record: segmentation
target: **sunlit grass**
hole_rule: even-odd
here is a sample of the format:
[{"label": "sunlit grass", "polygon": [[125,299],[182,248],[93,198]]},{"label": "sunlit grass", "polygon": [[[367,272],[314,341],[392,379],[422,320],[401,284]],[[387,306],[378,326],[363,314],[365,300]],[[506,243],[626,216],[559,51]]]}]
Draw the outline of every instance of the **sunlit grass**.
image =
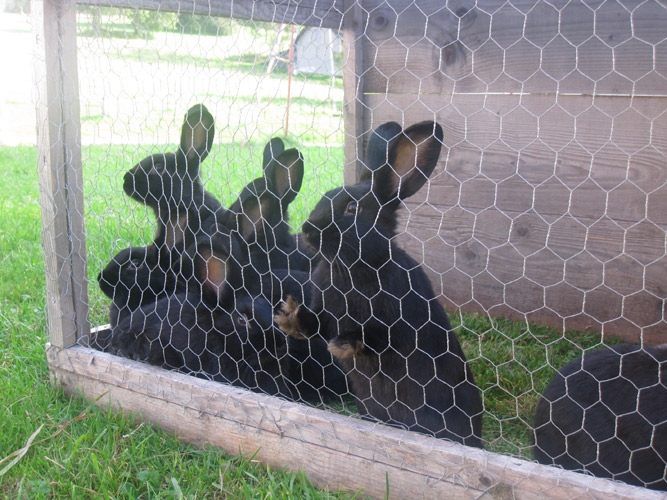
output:
[{"label": "sunlit grass", "polygon": [[[465,351],[477,384],[482,391],[485,409],[484,422],[484,438],[489,450],[530,458],[530,451],[533,415],[539,396],[553,376],[554,371],[589,349],[601,346],[600,334],[589,332],[568,332],[564,335],[561,331],[543,326],[495,318],[480,314],[451,314],[452,323]],[[618,343],[613,339],[607,339],[607,344]]]}]

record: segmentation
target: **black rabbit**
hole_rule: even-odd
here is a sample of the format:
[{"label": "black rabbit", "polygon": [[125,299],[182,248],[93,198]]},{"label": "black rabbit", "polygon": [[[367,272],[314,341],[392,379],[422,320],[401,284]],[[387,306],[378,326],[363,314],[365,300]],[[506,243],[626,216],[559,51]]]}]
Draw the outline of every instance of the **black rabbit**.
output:
[{"label": "black rabbit", "polygon": [[[98,275],[97,280],[102,292],[112,300],[109,310],[109,323],[112,328],[134,311],[174,292],[177,287],[176,278],[170,270],[165,271],[159,265],[159,254],[155,246],[147,247],[131,247],[121,250],[105,267]],[[93,348],[104,351],[108,350],[111,339],[111,330],[101,330],[91,338],[90,344]]]},{"label": "black rabbit", "polygon": [[585,471],[599,477],[611,478],[631,484],[667,491],[667,345],[642,347],[638,345],[624,344],[588,352],[569,363],[556,374],[545,390],[537,406],[534,421],[534,438],[533,457],[541,463],[561,466],[570,470]]},{"label": "black rabbit", "polygon": [[273,138],[266,145],[263,155],[263,175],[247,184],[240,193],[238,199],[229,207],[229,211],[237,216],[235,227],[250,246],[254,259],[253,263],[260,271],[272,268],[310,270],[310,257],[303,252],[303,248],[297,248],[297,237],[291,233],[288,221],[288,207],[298,194],[302,184],[304,173],[303,158],[297,149],[285,150],[283,141],[278,138]]},{"label": "black rabbit", "polygon": [[442,128],[434,122],[422,122],[396,134],[396,124],[390,123],[379,128],[369,142],[371,150],[366,156],[368,168],[363,172],[360,183],[329,191],[319,202],[302,228],[305,241],[319,253],[320,259],[311,278],[317,291],[306,308],[290,297],[274,320],[283,331],[298,338],[311,336],[319,331],[329,342],[329,349],[347,373],[360,414],[389,424],[475,446],[481,447],[482,402],[465,357],[442,306],[438,303],[428,278],[417,262],[395,244],[397,210],[402,200],[414,194],[427,180],[436,165],[441,150]]},{"label": "black rabbit", "polygon": [[270,323],[272,312],[270,304],[245,297],[239,297],[234,310],[230,312],[220,307],[207,308],[196,293],[176,293],[155,303],[151,306],[141,308],[114,328],[112,334],[111,349],[115,354],[208,379],[245,387],[254,391],[292,398],[296,390],[287,386],[281,373],[280,360],[285,357],[286,345],[282,336],[278,336],[279,343],[262,326]]},{"label": "black rabbit", "polygon": [[157,248],[153,246],[146,247],[129,247],[120,251],[97,276],[98,283],[103,293],[112,300],[109,317],[111,326],[115,326],[123,317],[142,306],[148,304],[172,293],[176,290],[176,278],[170,271],[166,271],[160,268]]},{"label": "black rabbit", "polygon": [[[261,283],[255,296],[229,288],[237,272],[242,276],[245,262],[244,242],[233,234],[218,233],[216,237],[208,239],[202,236],[194,260],[194,270],[201,294],[197,287],[188,287],[187,291],[179,291],[148,306],[141,307],[116,325],[112,332],[111,351],[123,356],[208,379],[244,387],[254,391],[283,396],[290,399],[318,402],[331,398],[346,391],[344,375],[335,366],[324,344],[292,342],[273,325],[273,306],[262,294]],[[275,283],[277,289],[284,285],[290,292],[298,294],[304,288],[297,282],[286,279],[284,283]],[[227,298],[227,308],[221,305],[222,296]],[[324,383],[331,377],[333,389]],[[338,379],[328,374],[337,370]],[[311,365],[318,360],[317,368]],[[239,246],[241,250],[232,256]]]},{"label": "black rabbit", "polygon": [[204,190],[200,176],[200,165],[209,154],[214,136],[214,119],[203,104],[194,105],[187,113],[182,128],[179,148],[175,153],[155,154],[144,159],[125,174],[123,189],[127,195],[151,208],[155,214],[158,224],[153,244],[160,252],[160,265],[163,270],[173,269],[176,274],[180,273],[180,260],[187,248],[194,243],[197,235],[204,229],[210,227],[215,221],[227,218],[227,213],[216,198]]},{"label": "black rabbit", "polygon": [[[246,242],[233,232],[219,232],[209,237],[201,237],[198,242],[195,260],[196,276],[202,291],[202,301],[212,308],[221,307],[230,311],[238,310],[239,301],[255,300],[268,304],[273,308],[288,296],[292,296],[301,301],[310,299],[312,285],[308,272],[275,268],[268,272],[260,273],[251,262],[251,253]],[[325,341],[320,337],[309,339],[296,339],[280,333],[282,339],[278,344],[287,343],[280,351],[285,355],[280,359],[281,373],[288,381],[288,386],[293,388],[293,399],[315,402],[323,402],[342,397],[349,392],[344,374],[334,361]],[[260,326],[273,337],[278,333],[272,329],[273,316],[269,322],[257,321]]]}]

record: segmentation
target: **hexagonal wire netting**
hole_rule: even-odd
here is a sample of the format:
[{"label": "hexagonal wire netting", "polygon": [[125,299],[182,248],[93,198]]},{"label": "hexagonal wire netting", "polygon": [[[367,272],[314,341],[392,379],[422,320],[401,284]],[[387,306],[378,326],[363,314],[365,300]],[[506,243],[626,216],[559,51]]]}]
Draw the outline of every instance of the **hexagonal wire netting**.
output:
[{"label": "hexagonal wire netting", "polygon": [[[589,1],[498,2],[370,0],[355,4],[359,15],[345,26],[343,2],[306,7],[259,2],[253,12],[241,6],[225,16],[133,9],[97,2],[77,7],[78,62],[91,324],[114,327],[80,342],[126,357],[349,414],[530,459],[536,403],[558,369],[575,379],[555,378],[537,412],[538,459],[653,488],[665,488],[666,440],[654,402],[666,403],[661,349],[632,353],[619,342],[653,344],[663,342],[666,256],[667,130],[667,10],[662,2]],[[637,443],[630,443],[622,434],[625,425],[643,429]]]}]

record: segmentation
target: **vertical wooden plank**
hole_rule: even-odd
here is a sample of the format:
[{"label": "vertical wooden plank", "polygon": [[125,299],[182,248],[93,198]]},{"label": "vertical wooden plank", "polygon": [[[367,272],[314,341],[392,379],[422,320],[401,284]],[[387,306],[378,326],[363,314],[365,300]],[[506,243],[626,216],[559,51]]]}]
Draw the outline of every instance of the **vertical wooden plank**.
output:
[{"label": "vertical wooden plank", "polygon": [[42,238],[45,257],[48,326],[52,345],[62,347],[72,346],[80,337],[89,332],[86,258],[84,224],[78,82],[76,54],[76,3],[71,0],[32,1],[32,11],[35,42],[35,71],[38,165],[43,227]]},{"label": "vertical wooden plank", "polygon": [[363,116],[364,110],[363,95],[363,81],[362,77],[364,64],[362,47],[364,28],[364,18],[360,0],[344,0],[343,27],[343,38],[345,50],[345,61],[343,69],[344,99],[344,121],[345,133],[344,150],[345,160],[344,181],[346,185],[356,182],[359,165],[359,157],[363,149]]}]

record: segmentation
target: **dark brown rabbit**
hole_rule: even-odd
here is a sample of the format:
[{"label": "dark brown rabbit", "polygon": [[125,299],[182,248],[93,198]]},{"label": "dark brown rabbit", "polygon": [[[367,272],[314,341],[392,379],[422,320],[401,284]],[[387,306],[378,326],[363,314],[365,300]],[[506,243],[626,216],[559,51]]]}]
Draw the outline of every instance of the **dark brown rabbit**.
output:
[{"label": "dark brown rabbit", "polygon": [[318,332],[328,340],[330,351],[346,371],[360,414],[389,424],[481,448],[482,401],[466,359],[442,306],[438,303],[428,278],[420,265],[395,243],[397,211],[402,201],[419,190],[433,171],[441,150],[442,128],[434,122],[423,122],[402,131],[393,122],[380,127],[369,142],[371,151],[366,155],[367,164],[360,183],[327,192],[302,226],[304,241],[318,252],[319,260],[312,277],[315,288],[323,292],[314,294],[307,308],[289,297],[275,320],[282,330],[298,338],[313,336]]},{"label": "dark brown rabbit", "polygon": [[153,244],[160,253],[160,265],[164,270],[171,269],[180,274],[180,260],[188,246],[193,244],[198,234],[218,219],[224,219],[226,213],[218,200],[204,190],[200,176],[200,165],[209,154],[214,136],[214,119],[205,106],[198,103],[187,112],[182,129],[179,147],[175,153],[155,154],[144,159],[125,174],[123,188],[127,195],[151,208],[155,214],[158,225]]},{"label": "dark brown rabbit", "polygon": [[611,478],[647,488],[667,491],[667,355],[667,345],[642,347],[638,345],[624,344],[589,352],[567,364],[554,377],[545,390],[537,406],[534,421],[534,458],[544,464],[557,465],[570,470],[584,471],[599,477]]}]

